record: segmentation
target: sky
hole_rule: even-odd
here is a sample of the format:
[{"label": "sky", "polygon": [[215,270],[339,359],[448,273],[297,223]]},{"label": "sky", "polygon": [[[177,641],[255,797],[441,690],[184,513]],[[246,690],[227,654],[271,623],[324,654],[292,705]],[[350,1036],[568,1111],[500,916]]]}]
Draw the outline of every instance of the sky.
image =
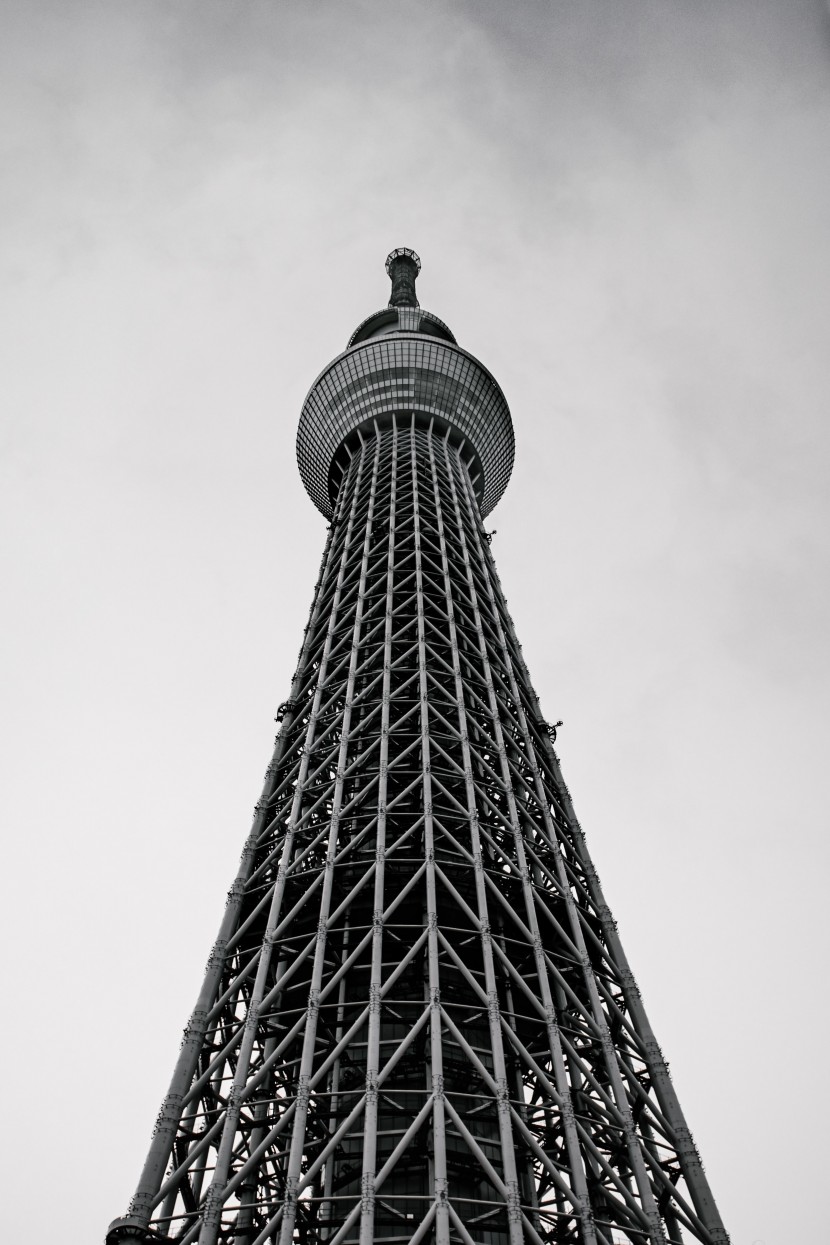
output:
[{"label": "sky", "polygon": [[269,761],[276,707],[287,695],[322,551],[326,525],[302,490],[293,455],[297,420],[306,390],[361,320],[388,301],[385,254],[402,245],[422,256],[419,297],[498,378],[512,410],[518,447],[512,484],[488,523],[501,579],[547,719],[564,719],[557,746],[577,810],[734,1245],[826,1242],[827,995],[828,387],[830,380],[830,12],[817,0],[439,0],[300,4],[297,0],[6,0],[0,44],[0,311],[3,343],[0,484],[2,771],[5,1126],[0,1137],[7,1239],[89,1245],[127,1208]]}]

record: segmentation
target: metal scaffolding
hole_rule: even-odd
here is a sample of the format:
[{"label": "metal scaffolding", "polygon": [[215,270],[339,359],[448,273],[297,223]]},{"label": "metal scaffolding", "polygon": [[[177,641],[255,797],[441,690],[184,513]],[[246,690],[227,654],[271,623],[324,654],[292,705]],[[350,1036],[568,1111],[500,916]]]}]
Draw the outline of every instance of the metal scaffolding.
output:
[{"label": "metal scaffolding", "polygon": [[310,493],[332,520],[303,647],[253,824],[131,1208],[109,1228],[108,1244],[125,1241],[210,1245],[372,1245],[374,1241],[474,1245],[728,1243],[726,1235],[579,827],[501,590],[481,518],[505,488],[514,450],[507,406],[494,380],[414,305],[414,253],[399,250],[391,256],[400,305],[361,325],[361,338],[315,382],[300,421],[300,465]]}]

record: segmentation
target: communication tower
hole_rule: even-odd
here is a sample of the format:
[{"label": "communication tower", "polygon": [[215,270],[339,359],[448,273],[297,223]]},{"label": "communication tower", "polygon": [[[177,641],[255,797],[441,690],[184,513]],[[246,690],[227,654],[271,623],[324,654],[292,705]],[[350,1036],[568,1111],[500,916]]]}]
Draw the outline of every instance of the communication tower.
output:
[{"label": "communication tower", "polygon": [[399,248],[386,261],[393,288],[388,306],[365,320],[312,386],[301,413],[296,452],[305,488],[330,525],[302,649],[253,824],[129,1213],[111,1225],[107,1243],[199,1245],[374,1245],[511,1245],[726,1244],[728,1240],[576,817],[500,586],[483,521],[508,486],[515,441],[507,403],[495,379],[416,298],[417,254]]}]

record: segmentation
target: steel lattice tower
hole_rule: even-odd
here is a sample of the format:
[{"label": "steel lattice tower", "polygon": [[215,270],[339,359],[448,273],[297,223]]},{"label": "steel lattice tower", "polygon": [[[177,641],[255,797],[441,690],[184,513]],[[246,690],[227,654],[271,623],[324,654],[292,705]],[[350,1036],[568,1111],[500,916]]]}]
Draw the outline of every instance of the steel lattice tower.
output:
[{"label": "steel lattice tower", "polygon": [[502,593],[482,522],[507,487],[514,454],[508,407],[495,380],[415,298],[418,256],[401,249],[390,256],[391,304],[365,321],[308,394],[300,419],[297,457],[307,491],[331,523],[302,650],[260,802],[131,1208],[109,1228],[108,1243],[166,1241],[204,1245],[370,1245],[374,1242],[503,1245],[729,1242],[576,818]]}]

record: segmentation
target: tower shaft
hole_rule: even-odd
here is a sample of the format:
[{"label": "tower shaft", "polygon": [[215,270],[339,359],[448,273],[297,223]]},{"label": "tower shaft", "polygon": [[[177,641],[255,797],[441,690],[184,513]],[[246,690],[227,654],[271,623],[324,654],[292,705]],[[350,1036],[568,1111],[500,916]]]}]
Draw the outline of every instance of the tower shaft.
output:
[{"label": "tower shaft", "polygon": [[363,406],[328,470],[333,515],[301,654],[252,828],[130,1213],[111,1227],[109,1239],[208,1245],[372,1245],[375,1241],[448,1245],[606,1245],[728,1242],[573,811],[503,597],[481,518],[482,458],[478,448],[440,413],[394,406],[371,417]]}]

